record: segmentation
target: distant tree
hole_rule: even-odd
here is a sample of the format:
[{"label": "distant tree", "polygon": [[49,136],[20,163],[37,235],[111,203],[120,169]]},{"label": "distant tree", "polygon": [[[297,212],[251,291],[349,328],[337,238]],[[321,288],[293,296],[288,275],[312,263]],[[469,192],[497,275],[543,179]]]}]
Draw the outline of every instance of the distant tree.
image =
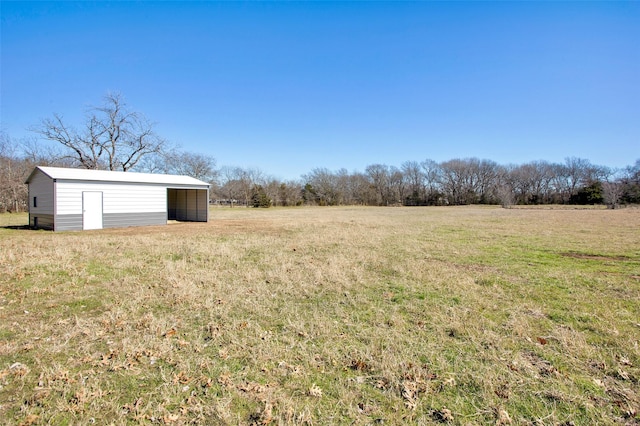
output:
[{"label": "distant tree", "polygon": [[638,159],[633,166],[626,167],[620,180],[623,187],[622,201],[626,203],[640,203],[640,159]]},{"label": "distant tree", "polygon": [[514,204],[515,200],[515,195],[513,189],[509,183],[504,183],[496,186],[496,195],[501,204],[503,208],[510,208]]},{"label": "distant tree", "polygon": [[301,188],[299,183],[294,181],[288,181],[284,182],[274,177],[266,177],[262,182],[262,186],[266,195],[271,201],[271,206],[294,206],[302,204],[301,201]]},{"label": "distant tree", "polygon": [[590,204],[603,204],[603,184],[598,180],[594,180],[596,181],[592,181],[587,185],[583,186],[582,185],[570,199],[571,204],[585,205]]},{"label": "distant tree", "polygon": [[251,190],[252,191],[251,198],[251,205],[256,208],[267,208],[272,206],[272,200],[268,196],[265,191],[262,185],[254,185]]},{"label": "distant tree", "polygon": [[302,188],[299,182],[294,181],[280,182],[274,181],[273,183],[277,185],[276,195],[274,199],[274,205],[277,205],[285,207],[290,206],[296,206],[302,204]]},{"label": "distant tree", "polygon": [[565,176],[567,180],[567,185],[569,192],[569,198],[575,195],[578,191],[580,184],[585,181],[587,170],[591,165],[588,160],[575,157],[569,157],[565,159]]},{"label": "distant tree", "polygon": [[27,207],[27,188],[24,182],[33,167],[29,162],[17,154],[16,146],[8,135],[3,130],[0,134],[0,212],[15,212],[24,211]]},{"label": "distant tree", "polygon": [[501,183],[500,181],[502,169],[496,162],[486,159],[480,159],[475,164],[475,171],[478,183],[479,202],[485,204],[495,204],[497,200],[496,187]]},{"label": "distant tree", "polygon": [[551,183],[554,177],[552,164],[542,161],[541,160],[510,167],[508,173],[508,179],[514,192],[515,202],[519,204],[539,204],[547,202],[550,198]]},{"label": "distant tree", "polygon": [[565,203],[569,203],[576,200],[578,193],[582,187],[590,185],[597,181],[602,175],[601,171],[598,166],[593,165],[588,160],[575,157],[567,157],[564,164],[553,164],[553,176],[552,183],[557,194],[558,201]]},{"label": "distant tree", "polygon": [[428,205],[434,205],[441,204],[442,200],[442,170],[439,164],[433,160],[427,159],[420,163],[420,165],[423,171],[425,182],[426,200]]},{"label": "distant tree", "polygon": [[264,173],[258,169],[245,169],[238,167],[227,167],[221,168],[220,175],[221,184],[219,190],[232,207],[237,202],[249,207],[253,194],[253,190],[254,186],[264,181]]},{"label": "distant tree", "polygon": [[342,204],[344,195],[340,186],[340,180],[338,175],[325,168],[317,168],[312,170],[309,174],[303,176],[303,180],[312,187],[312,191],[309,195],[313,194],[313,202],[319,205],[338,205]]},{"label": "distant tree", "polygon": [[346,179],[346,183],[348,188],[348,196],[349,204],[360,205],[365,205],[369,204],[370,200],[374,200],[376,198],[372,187],[367,176],[362,173],[355,173],[347,176],[343,176],[343,179]]},{"label": "distant tree", "polygon": [[212,184],[218,177],[218,172],[216,169],[216,162],[215,158],[206,155],[188,152],[172,151],[163,155],[164,161],[164,173],[189,176]]},{"label": "distant tree", "polygon": [[312,184],[307,182],[304,186],[302,190],[302,197],[304,204],[309,205],[314,205],[318,204],[319,197],[318,196],[315,189]]},{"label": "distant tree", "polygon": [[401,164],[401,169],[404,175],[407,187],[407,194],[404,200],[405,205],[426,205],[425,177],[420,164],[416,161],[407,161]]},{"label": "distant tree", "polygon": [[19,144],[24,158],[27,161],[35,165],[43,166],[62,167],[74,167],[74,162],[65,156],[66,155],[57,147],[41,144],[34,138],[24,140]]},{"label": "distant tree", "polygon": [[398,205],[404,203],[407,195],[407,188],[408,188],[406,180],[405,175],[402,170],[392,165],[389,169],[388,181],[389,191],[389,199],[388,204],[394,205]]},{"label": "distant tree", "polygon": [[159,153],[167,143],[156,134],[153,128],[153,124],[140,113],[129,110],[121,94],[109,94],[104,97],[102,106],[91,108],[88,112],[83,128],[79,131],[63,121],[63,116],[54,113],[53,118],[45,119],[31,130],[45,139],[60,144],[64,150],[64,158],[70,159],[79,166],[88,169],[102,169],[126,171],[132,169],[146,156]]},{"label": "distant tree", "polygon": [[619,205],[621,201],[624,194],[624,185],[620,182],[602,182],[602,197],[604,202],[609,209],[616,209]]},{"label": "distant tree", "polygon": [[365,172],[370,182],[374,197],[368,204],[383,205],[390,205],[396,202],[395,201],[392,193],[391,180],[391,174],[389,166],[382,164],[373,164],[366,167]]},{"label": "distant tree", "polygon": [[479,199],[479,195],[477,190],[478,180],[473,166],[477,159],[453,159],[440,164],[442,188],[450,204],[459,205],[476,203]]}]

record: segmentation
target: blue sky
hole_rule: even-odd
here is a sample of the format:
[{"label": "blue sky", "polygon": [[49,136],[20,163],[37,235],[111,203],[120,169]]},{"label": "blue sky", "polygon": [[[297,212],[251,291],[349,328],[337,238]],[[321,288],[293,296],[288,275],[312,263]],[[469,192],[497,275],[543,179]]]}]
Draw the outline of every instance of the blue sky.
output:
[{"label": "blue sky", "polygon": [[633,164],[640,154],[640,2],[99,2],[1,2],[1,127],[14,141],[34,135],[25,129],[56,112],[78,127],[87,108],[98,104],[107,92],[120,92],[131,107],[156,122],[157,133],[186,150],[214,156],[220,165],[256,167],[280,179],[295,179],[317,167],[358,171],[375,162],[397,166],[408,160],[437,160],[472,157],[517,164],[540,159],[561,163],[568,156],[586,158],[594,163],[618,168]]}]

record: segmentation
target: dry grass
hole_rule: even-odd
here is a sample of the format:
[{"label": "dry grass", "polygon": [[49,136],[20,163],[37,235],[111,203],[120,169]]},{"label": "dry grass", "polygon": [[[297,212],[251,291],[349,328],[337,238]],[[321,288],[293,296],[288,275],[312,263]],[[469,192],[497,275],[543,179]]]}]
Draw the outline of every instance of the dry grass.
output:
[{"label": "dry grass", "polygon": [[9,424],[369,424],[377,422],[431,424],[638,424],[640,420],[640,210],[525,210],[482,207],[453,208],[378,208],[214,209],[211,223],[65,233],[0,228],[0,421]]}]

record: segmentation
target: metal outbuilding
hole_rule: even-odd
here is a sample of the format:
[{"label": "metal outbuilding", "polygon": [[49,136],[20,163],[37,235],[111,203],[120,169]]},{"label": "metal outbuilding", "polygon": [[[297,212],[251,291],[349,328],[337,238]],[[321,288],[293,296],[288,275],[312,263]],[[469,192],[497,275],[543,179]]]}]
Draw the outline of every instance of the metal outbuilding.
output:
[{"label": "metal outbuilding", "polygon": [[29,191],[29,223],[31,227],[57,231],[99,229],[107,228],[167,224],[168,220],[207,222],[209,217],[209,183],[187,176],[49,167],[37,166],[26,180]]}]

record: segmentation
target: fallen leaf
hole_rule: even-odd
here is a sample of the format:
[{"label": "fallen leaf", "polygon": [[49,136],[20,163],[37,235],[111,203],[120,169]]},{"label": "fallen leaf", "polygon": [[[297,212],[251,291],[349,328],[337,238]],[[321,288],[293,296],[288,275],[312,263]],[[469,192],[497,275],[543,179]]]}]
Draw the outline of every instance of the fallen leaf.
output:
[{"label": "fallen leaf", "polygon": [[433,410],[431,413],[433,419],[439,422],[446,423],[454,421],[454,417],[451,411],[445,407],[444,407],[440,410]]},{"label": "fallen leaf", "polygon": [[180,416],[177,414],[168,414],[164,416],[163,417],[163,421],[168,424],[169,423],[173,423],[179,420]]},{"label": "fallen leaf", "polygon": [[39,420],[39,416],[34,414],[30,414],[18,425],[23,426],[29,426],[34,424]]},{"label": "fallen leaf", "polygon": [[25,365],[19,362],[16,362],[9,367],[9,371],[16,377],[22,377],[26,375],[29,371],[29,368]]},{"label": "fallen leaf", "polygon": [[507,411],[501,408],[498,412],[498,417],[496,421],[496,426],[511,425],[512,421]]},{"label": "fallen leaf", "polygon": [[349,368],[353,370],[360,371],[366,371],[370,370],[370,369],[369,365],[365,362],[361,360],[357,359],[352,359]]},{"label": "fallen leaf", "polygon": [[232,381],[229,373],[223,373],[217,378],[218,383],[225,387],[233,387],[233,381]]},{"label": "fallen leaf", "polygon": [[622,355],[619,359],[619,360],[622,365],[631,366],[632,366],[632,364],[628,358],[623,356]]},{"label": "fallen leaf", "polygon": [[318,397],[318,398],[322,397],[323,392],[321,388],[319,387],[314,383],[309,390],[309,395],[311,396]]},{"label": "fallen leaf", "polygon": [[443,381],[443,385],[447,386],[451,386],[452,387],[456,386],[456,383],[455,378],[451,377]]}]

